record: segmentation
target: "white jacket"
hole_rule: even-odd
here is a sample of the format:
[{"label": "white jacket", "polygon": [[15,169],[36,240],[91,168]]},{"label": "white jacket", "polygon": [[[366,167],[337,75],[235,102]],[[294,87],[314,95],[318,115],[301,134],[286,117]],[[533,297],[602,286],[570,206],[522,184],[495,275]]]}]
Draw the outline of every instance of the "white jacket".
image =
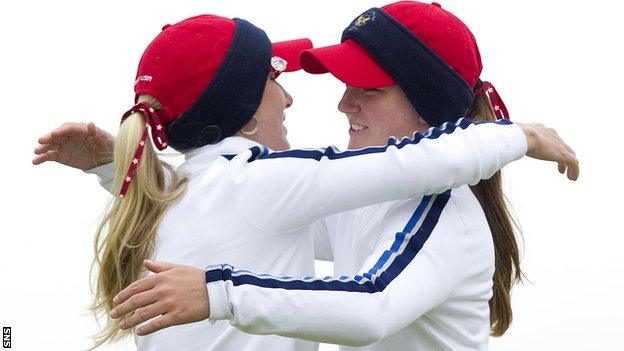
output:
[{"label": "white jacket", "polygon": [[[313,275],[313,241],[311,224],[332,214],[399,199],[418,198],[489,177],[506,164],[523,156],[526,151],[526,139],[519,127],[506,122],[475,125],[464,119],[456,125],[448,124],[439,129],[431,129],[424,137],[417,133],[414,139],[391,140],[388,146],[341,152],[331,148],[316,150],[296,150],[273,152],[246,139],[232,137],[186,154],[186,162],[178,168],[179,175],[189,177],[189,188],[183,198],[168,210],[159,226],[156,241],[155,260],[189,265],[201,268],[223,262],[257,272],[273,273],[281,278],[232,270],[228,265],[207,272],[211,309],[210,320],[229,319],[240,330],[261,334],[270,333],[331,342],[349,343],[348,339],[326,333],[331,328],[341,335],[353,331],[346,326],[354,322],[344,314],[340,317],[325,309],[327,320],[317,319],[315,326],[297,327],[306,314],[296,315],[300,306],[310,300],[316,307],[317,296],[343,296],[333,312],[351,311],[349,301],[365,296],[387,296],[379,293],[345,293],[333,291],[311,291],[257,287],[268,284],[279,284],[283,281],[299,284],[336,284],[333,280],[321,281],[310,279],[300,280],[284,277]],[[205,321],[171,328],[137,339],[138,350],[307,350],[316,348],[315,344],[280,337],[245,335],[222,320],[214,324]],[[436,195],[428,203],[424,211],[441,201],[446,195]],[[104,166],[93,172],[104,174]],[[338,238],[349,233],[335,233]],[[398,303],[401,297],[388,300]],[[308,318],[319,317],[312,313]]]}]

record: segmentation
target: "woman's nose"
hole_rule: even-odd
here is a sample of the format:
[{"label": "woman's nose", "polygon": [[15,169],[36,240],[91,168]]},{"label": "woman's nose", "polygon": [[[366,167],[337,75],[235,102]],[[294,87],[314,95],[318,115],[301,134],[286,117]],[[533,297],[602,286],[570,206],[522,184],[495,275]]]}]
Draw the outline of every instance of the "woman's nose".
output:
[{"label": "woman's nose", "polygon": [[281,86],[284,95],[286,104],[286,108],[287,108],[291,107],[293,103],[293,99],[291,95],[282,87]]},{"label": "woman's nose", "polygon": [[357,88],[352,88],[354,87],[347,86],[343,95],[338,105],[339,111],[345,113],[355,113],[359,112],[360,108],[358,104],[357,97]]}]

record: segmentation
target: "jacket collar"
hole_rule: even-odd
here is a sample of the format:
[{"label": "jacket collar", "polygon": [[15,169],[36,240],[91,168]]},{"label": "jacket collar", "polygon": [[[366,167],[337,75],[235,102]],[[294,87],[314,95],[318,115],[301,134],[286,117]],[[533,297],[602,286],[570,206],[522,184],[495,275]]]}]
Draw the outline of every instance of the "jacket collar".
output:
[{"label": "jacket collar", "polygon": [[209,145],[186,152],[184,155],[185,162],[177,169],[181,176],[185,176],[199,169],[215,160],[222,155],[230,155],[242,153],[255,146],[262,146],[261,144],[243,137],[236,136],[232,136],[222,140],[218,143]]}]

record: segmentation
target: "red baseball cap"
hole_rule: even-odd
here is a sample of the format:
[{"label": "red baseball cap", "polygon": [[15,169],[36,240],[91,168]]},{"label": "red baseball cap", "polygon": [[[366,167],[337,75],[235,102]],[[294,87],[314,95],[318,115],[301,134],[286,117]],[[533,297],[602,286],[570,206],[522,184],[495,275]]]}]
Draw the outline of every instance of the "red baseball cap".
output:
[{"label": "red baseball cap", "polygon": [[[272,70],[278,72],[293,72],[302,69],[299,58],[300,54],[305,50],[311,49],[313,46],[310,39],[305,38],[303,39],[298,39],[280,42],[276,42],[272,43]],[[280,63],[279,58],[284,61]]]},{"label": "red baseball cap", "polygon": [[[401,1],[380,8],[404,27],[436,54],[447,64],[471,87],[475,87],[482,69],[480,54],[474,36],[463,22],[451,13],[445,10],[437,3],[427,4],[414,1]],[[351,39],[346,39],[341,44],[302,51],[300,58],[302,68],[309,73],[318,74],[330,72],[337,78],[348,85],[360,88],[378,88],[396,84],[395,79],[379,65],[377,61],[359,44]],[[354,21],[354,26],[363,25],[371,18],[361,17]],[[380,37],[385,34],[379,33]]]},{"label": "red baseball cap", "polygon": [[135,84],[135,101],[141,95],[149,95],[157,99],[163,107],[156,109],[146,102],[138,103],[123,115],[122,122],[133,113],[140,112],[145,116],[146,126],[140,143],[135,152],[134,161],[130,165],[119,196],[124,197],[136,172],[147,138],[149,125],[155,146],[161,150],[169,146],[179,150],[187,150],[203,146],[233,135],[252,118],[261,101],[270,70],[281,73],[300,70],[298,57],[303,50],[313,47],[309,38],[271,44],[264,31],[243,19],[230,19],[212,15],[201,15],[189,18],[173,25],[165,25],[159,35],[152,41],[143,54],[138,67]]},{"label": "red baseball cap", "polygon": [[[165,25],[160,33],[145,50],[138,67],[134,89],[137,96],[145,94],[155,97],[162,105],[159,115],[165,126],[191,108],[209,86],[215,77],[223,70],[222,66],[234,44],[236,28],[239,23],[235,20],[214,15],[198,15],[172,25]],[[308,38],[289,41],[272,43],[272,70],[289,72],[301,69],[298,58],[303,50],[312,48],[312,43]]]}]

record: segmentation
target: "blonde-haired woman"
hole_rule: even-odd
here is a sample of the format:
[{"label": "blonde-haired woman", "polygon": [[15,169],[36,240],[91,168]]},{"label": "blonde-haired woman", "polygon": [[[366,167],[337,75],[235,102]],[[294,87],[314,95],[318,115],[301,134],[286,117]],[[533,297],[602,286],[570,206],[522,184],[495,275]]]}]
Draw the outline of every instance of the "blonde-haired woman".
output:
[{"label": "blonde-haired woman", "polygon": [[[264,33],[246,21],[206,15],[191,18],[163,29],[146,50],[139,65],[135,87],[137,104],[124,115],[114,148],[115,170],[111,190],[118,195],[98,230],[97,256],[100,268],[97,284],[96,310],[112,313],[115,295],[143,274],[143,259],[178,262],[198,268],[225,261],[259,271],[291,276],[313,274],[313,239],[306,230],[314,221],[332,214],[376,203],[434,193],[465,183],[475,183],[528,152],[533,157],[565,162],[570,161],[569,155],[561,151],[562,141],[542,127],[520,126],[508,123],[475,125],[464,121],[383,146],[342,152],[333,149],[276,151],[289,148],[283,127],[284,109],[292,105],[292,99],[275,80],[277,73],[299,69],[298,54],[311,44],[304,40],[271,45]],[[204,320],[209,308],[203,304],[188,321],[200,321],[137,338],[138,350],[257,350],[261,349],[310,350],[316,348],[314,343],[280,337],[246,335],[224,322],[212,324]],[[83,162],[89,153],[108,149],[107,135],[90,125],[66,125],[59,130],[42,138],[35,163],[53,160],[86,169],[103,161]],[[160,313],[174,301],[160,301],[150,308],[144,308],[134,316],[147,320],[158,317],[149,327],[158,329],[171,325],[174,318],[192,310]],[[185,155],[185,162],[175,171],[159,160],[152,147],[162,149],[171,146]],[[113,340],[130,326],[109,321],[96,343]],[[182,302],[205,301],[208,293],[204,290]],[[154,295],[144,294],[135,304],[153,302]],[[435,162],[435,167],[421,167],[427,161]],[[71,145],[78,146],[76,155],[70,151]],[[88,135],[82,146],[75,143]],[[60,143],[53,142],[69,135]]]}]

